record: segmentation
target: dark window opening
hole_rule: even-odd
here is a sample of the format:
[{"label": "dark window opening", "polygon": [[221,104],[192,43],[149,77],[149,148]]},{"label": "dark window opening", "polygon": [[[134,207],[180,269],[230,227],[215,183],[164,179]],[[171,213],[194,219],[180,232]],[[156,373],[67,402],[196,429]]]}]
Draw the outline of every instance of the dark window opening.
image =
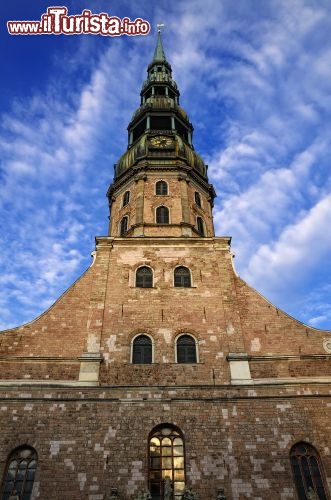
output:
[{"label": "dark window opening", "polygon": [[157,181],[155,185],[155,191],[156,195],[168,195],[168,183],[165,181],[159,180],[161,181]]},{"label": "dark window opening", "polygon": [[123,196],[123,202],[122,206],[124,207],[125,206],[129,203],[130,199],[130,191],[126,191]]},{"label": "dark window opening", "polygon": [[145,132],[147,125],[146,118],[136,125],[132,131],[133,137],[133,142],[134,142]]},{"label": "dark window opening", "polygon": [[165,95],[165,87],[155,87],[155,95]]},{"label": "dark window opening", "polygon": [[181,335],[177,340],[177,363],[197,363],[196,344],[194,338],[189,335]]},{"label": "dark window opening", "polygon": [[204,226],[203,221],[201,217],[197,217],[197,227],[198,231],[202,237],[203,235],[204,237]]},{"label": "dark window opening", "polygon": [[301,442],[294,445],[291,450],[290,455],[291,466],[298,497],[299,500],[305,500],[308,498],[308,494],[314,492],[319,500],[327,500],[328,498],[326,486],[323,476],[324,476],[321,461],[318,452],[314,447],[306,443]]},{"label": "dark window opening", "polygon": [[161,206],[156,209],[156,223],[159,224],[169,224],[169,210],[168,208],[164,206]]},{"label": "dark window opening", "polygon": [[128,229],[128,217],[126,216],[122,218],[120,224],[120,235],[121,237],[125,235],[127,233]]},{"label": "dark window opening", "polygon": [[150,268],[146,266],[141,266],[143,267],[138,268],[136,272],[136,287],[145,288],[152,288],[153,286],[153,272]]},{"label": "dark window opening", "polygon": [[181,500],[185,487],[185,458],[183,437],[180,431],[174,427],[169,425],[165,425],[156,429],[151,435],[149,441],[149,488],[153,500],[161,500],[170,498],[174,500]]},{"label": "dark window opening", "polygon": [[188,143],[188,131],[186,127],[180,122],[176,119],[175,122],[175,128],[181,137],[183,137]]},{"label": "dark window opening", "polygon": [[171,130],[171,118],[168,116],[152,116],[150,120],[150,128],[153,130]]},{"label": "dark window opening", "polygon": [[197,192],[195,192],[194,195],[195,202],[197,206],[201,207],[201,198],[199,193]]},{"label": "dark window opening", "polygon": [[33,485],[37,464],[37,455],[35,449],[28,447],[20,447],[12,452],[9,457],[3,481],[1,496],[2,500],[9,500],[10,497],[16,497],[22,500],[29,500],[31,497]]},{"label": "dark window opening", "polygon": [[184,266],[180,266],[175,269],[174,274],[174,286],[177,287],[191,287],[191,279],[190,270]]},{"label": "dark window opening", "polygon": [[151,88],[146,92],[145,97],[145,99],[147,99],[152,96],[152,88]]},{"label": "dark window opening", "polygon": [[148,336],[144,335],[140,335],[134,339],[133,343],[132,358],[132,364],[148,364],[152,363],[152,341]]}]

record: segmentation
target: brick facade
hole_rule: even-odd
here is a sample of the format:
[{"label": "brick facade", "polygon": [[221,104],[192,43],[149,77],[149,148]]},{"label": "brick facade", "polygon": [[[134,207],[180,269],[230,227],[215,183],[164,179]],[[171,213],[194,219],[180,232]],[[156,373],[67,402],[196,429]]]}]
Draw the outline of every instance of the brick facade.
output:
[{"label": "brick facade", "polygon": [[[178,96],[169,65],[163,58],[159,40],[153,62],[149,67],[149,80],[143,85],[142,104],[128,129],[133,142],[118,164],[114,182],[108,192],[111,208],[110,235],[96,238],[96,249],[92,265],[46,312],[32,322],[0,333],[0,473],[4,487],[9,455],[19,446],[35,450],[38,458],[31,499],[76,499],[103,500],[114,498],[133,500],[153,485],[152,473],[149,469],[149,441],[154,428],[175,429],[184,444],[185,465],[174,469],[174,484],[190,487],[201,500],[216,500],[218,490],[223,489],[228,500],[298,499],[290,461],[292,445],[302,442],[312,445],[319,455],[321,479],[324,483],[324,498],[330,498],[331,482],[331,331],[320,331],[302,324],[273,305],[237,276],[233,267],[229,237],[215,237],[212,220],[213,190],[207,179],[205,167],[190,145],[192,126],[177,104]],[[151,344],[151,363],[132,363],[133,343],[144,334]],[[182,334],[190,337],[195,355],[195,362],[178,362],[177,343]],[[174,287],[174,274],[179,265],[189,269],[190,287]],[[136,272],[143,265],[152,272],[152,287],[136,287]],[[143,124],[169,117],[170,131],[144,132]],[[170,209],[170,224],[157,224],[154,211],[161,203]],[[160,196],[154,191],[157,179],[168,182],[168,194]],[[154,99],[155,82],[167,88],[166,100]],[[120,222],[127,215],[130,223],[125,234],[119,237]],[[156,149],[158,135],[169,149],[163,152]],[[197,216],[203,220],[204,234],[198,231]],[[152,497],[168,500],[161,483],[161,494]],[[172,443],[173,465],[179,452]],[[129,202],[123,206],[123,196],[129,190]],[[162,69],[155,75],[154,66]],[[170,473],[162,469],[163,477]]]}]

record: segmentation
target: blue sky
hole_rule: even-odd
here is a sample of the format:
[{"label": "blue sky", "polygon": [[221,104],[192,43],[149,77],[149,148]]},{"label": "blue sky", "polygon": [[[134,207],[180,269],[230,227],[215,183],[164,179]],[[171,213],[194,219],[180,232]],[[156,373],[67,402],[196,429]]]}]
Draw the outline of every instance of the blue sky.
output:
[{"label": "blue sky", "polygon": [[329,0],[200,0],[91,1],[71,0],[65,3],[70,15],[80,14],[85,7],[97,14],[104,11],[113,16],[146,19],[153,27],[150,35],[131,37],[107,37],[88,35],[10,36],[5,23],[9,20],[39,20],[51,4],[42,0],[1,2],[0,54],[2,71],[0,99],[0,225],[0,328],[4,329],[30,321],[52,304],[90,264],[95,235],[107,235],[108,209],[105,194],[113,175],[113,166],[126,148],[126,128],[139,102],[139,92],[156,44],[155,25],[160,22],[166,23],[163,38],[165,51],[181,93],[181,102],[195,128],[193,144],[209,166],[209,177],[217,192],[214,214],[217,235],[231,235],[236,268],[239,275],[277,306],[305,323],[318,328],[331,329],[331,133],[331,4]]}]

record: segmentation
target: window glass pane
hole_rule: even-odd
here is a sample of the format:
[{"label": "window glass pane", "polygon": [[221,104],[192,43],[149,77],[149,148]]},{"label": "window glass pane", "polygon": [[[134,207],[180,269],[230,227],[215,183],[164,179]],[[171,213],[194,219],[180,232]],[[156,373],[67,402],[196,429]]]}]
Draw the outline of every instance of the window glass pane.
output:
[{"label": "window glass pane", "polygon": [[200,208],[201,204],[201,201],[200,194],[197,192],[196,191],[194,196],[195,198],[195,202]]},{"label": "window glass pane", "polygon": [[128,229],[128,219],[127,217],[123,217],[120,223],[120,236],[124,236],[126,233]]},{"label": "window glass pane", "polygon": [[183,266],[176,268],[174,272],[174,286],[177,287],[190,287],[191,285],[191,277],[189,269]]},{"label": "window glass pane", "polygon": [[167,427],[164,428],[162,428],[161,433],[164,437],[165,436],[173,435],[175,433],[172,431],[173,430]]},{"label": "window glass pane", "polygon": [[308,461],[306,457],[302,457],[301,460],[301,465],[305,482],[306,490],[309,490],[309,487],[313,487],[313,485],[309,467],[308,465]]},{"label": "window glass pane", "polygon": [[174,456],[183,456],[183,446],[176,446],[175,448],[174,446],[173,452]]},{"label": "window glass pane", "polygon": [[[183,441],[178,431],[170,427],[157,428],[150,440],[150,458],[149,483],[151,495],[153,500],[158,498],[163,499],[164,491],[164,484],[165,478],[170,478],[173,490],[173,499],[176,498],[180,499],[184,490],[185,478],[183,449]],[[161,464],[159,457],[157,463],[154,456],[156,449],[161,452],[162,458]],[[155,468],[158,464],[159,468]],[[155,446],[159,444],[160,442],[160,446]]]},{"label": "window glass pane", "polygon": [[130,197],[130,193],[131,192],[127,191],[124,193],[123,200],[123,207],[127,205],[129,203]]},{"label": "window glass pane", "polygon": [[164,206],[161,206],[156,209],[156,222],[160,224],[168,224],[169,222],[169,212],[168,208]]},{"label": "window glass pane", "polygon": [[299,500],[306,500],[308,492],[311,488],[317,495],[320,500],[326,500],[327,498],[326,487],[324,483],[321,468],[321,464],[318,453],[312,446],[306,443],[299,443],[294,445],[290,454],[292,470]]},{"label": "window glass pane", "polygon": [[172,454],[172,448],[170,447],[163,447],[162,450],[162,456],[171,456]]},{"label": "window glass pane", "polygon": [[161,465],[160,457],[151,457],[151,468],[154,469],[160,469],[160,463]]},{"label": "window glass pane", "polygon": [[196,349],[195,340],[191,337],[187,335],[182,335],[177,341],[177,363],[197,363]]},{"label": "window glass pane", "polygon": [[166,469],[164,470],[163,471],[163,476],[164,480],[166,478],[170,478],[172,481],[173,474],[171,469]]},{"label": "window glass pane", "polygon": [[204,234],[204,227],[203,222],[201,217],[197,217],[197,228],[199,233],[203,236]]},{"label": "window glass pane", "polygon": [[135,364],[141,364],[152,363],[152,342],[150,338],[144,335],[135,338],[133,344],[132,362]]},{"label": "window glass pane", "polygon": [[162,468],[165,469],[171,469],[172,465],[172,458],[170,457],[163,457],[162,462]]},{"label": "window glass pane", "polygon": [[183,490],[184,492],[185,487],[185,483],[183,482],[175,482],[174,489],[174,493],[177,494],[177,493],[182,494]]},{"label": "window glass pane", "polygon": [[20,448],[13,451],[9,458],[5,475],[4,483],[2,486],[2,500],[6,500],[13,494],[18,494],[21,500],[29,500],[31,495],[36,466],[37,465],[36,458],[36,452],[31,448],[27,447],[25,448]]},{"label": "window glass pane", "polygon": [[155,449],[155,447],[159,447],[160,445],[160,439],[156,437],[153,437],[150,442],[151,446],[153,446]]},{"label": "window glass pane", "polygon": [[156,184],[156,195],[167,195],[168,193],[168,186],[167,182],[163,181],[158,181]]},{"label": "window glass pane", "polygon": [[182,457],[174,457],[174,468],[177,469],[182,469],[184,466],[184,458]]},{"label": "window glass pane", "polygon": [[177,481],[183,481],[184,479],[184,470],[175,470],[174,473],[174,480]]},{"label": "window glass pane", "polygon": [[149,288],[153,287],[153,273],[151,269],[148,267],[144,266],[139,268],[138,268],[136,272],[136,287]]},{"label": "window glass pane", "polygon": [[321,473],[319,469],[318,461],[317,461],[316,457],[310,457],[310,461],[309,459],[310,465],[311,473],[315,489],[315,490],[318,495],[319,500],[325,500],[327,499],[322,480]]}]

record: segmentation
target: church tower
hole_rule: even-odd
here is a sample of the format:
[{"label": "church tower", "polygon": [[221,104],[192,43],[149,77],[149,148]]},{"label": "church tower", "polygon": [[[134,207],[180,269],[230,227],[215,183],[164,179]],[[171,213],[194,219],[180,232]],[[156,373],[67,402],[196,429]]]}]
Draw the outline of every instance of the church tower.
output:
[{"label": "church tower", "polygon": [[166,58],[161,39],[160,29],[153,58],[148,67],[147,79],[142,85],[140,107],[136,110],[128,127],[128,148],[115,167],[115,179],[108,191],[111,224],[109,235],[115,237],[213,237],[212,207],[215,194],[213,187],[208,183],[207,168],[203,161],[195,151],[192,143],[193,129],[187,114],[178,102],[180,94],[176,83],[172,77],[172,69]]},{"label": "church tower", "polygon": [[330,500],[331,472],[331,331],[320,331],[303,324],[281,311],[243,281],[234,271],[229,236],[215,236],[212,215],[215,192],[207,177],[207,167],[193,147],[193,127],[179,101],[180,95],[164,51],[159,30],[155,51],[140,93],[140,105],[129,123],[127,149],[115,166],[114,180],[108,190],[110,222],[108,235],[97,237],[92,265],[47,311],[29,323],[0,333],[0,498],[32,500],[230,500],[309,499]]}]

